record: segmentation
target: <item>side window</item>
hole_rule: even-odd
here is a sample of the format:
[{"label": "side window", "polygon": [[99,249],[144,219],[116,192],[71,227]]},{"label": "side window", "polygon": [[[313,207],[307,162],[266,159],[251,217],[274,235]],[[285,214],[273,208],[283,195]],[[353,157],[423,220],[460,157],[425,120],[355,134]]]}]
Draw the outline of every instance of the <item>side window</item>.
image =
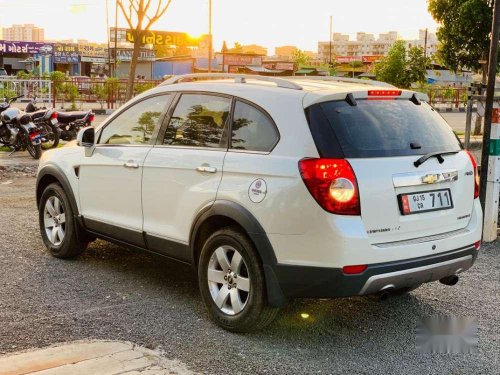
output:
[{"label": "side window", "polygon": [[225,129],[231,106],[231,99],[214,95],[194,94],[183,94],[178,103],[167,127],[163,141],[163,145],[172,145],[202,147],[223,148],[227,147],[227,138]]},{"label": "side window", "polygon": [[231,148],[235,149],[268,152],[271,150],[278,140],[279,136],[275,126],[267,115],[255,107],[241,101],[237,101],[235,107],[232,128],[232,133]]},{"label": "side window", "polygon": [[159,95],[144,100],[137,103],[120,114],[114,119],[102,130],[98,144],[115,144],[138,145],[149,144],[153,131],[169,99],[169,95]]}]

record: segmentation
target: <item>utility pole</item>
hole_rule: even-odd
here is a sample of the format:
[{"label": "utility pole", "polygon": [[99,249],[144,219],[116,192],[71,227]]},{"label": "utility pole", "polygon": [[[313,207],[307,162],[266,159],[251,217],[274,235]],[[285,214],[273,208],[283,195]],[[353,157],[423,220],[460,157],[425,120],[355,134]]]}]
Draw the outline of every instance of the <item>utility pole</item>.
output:
[{"label": "utility pole", "polygon": [[208,40],[209,38],[208,45],[208,70],[206,70],[210,73],[212,69],[212,0],[209,0],[209,21]]},{"label": "utility pole", "polygon": [[331,69],[332,65],[332,16],[330,16],[330,20],[329,43],[329,66]]},{"label": "utility pole", "polygon": [[[500,108],[493,109],[496,79],[497,59],[497,55],[500,32],[500,1],[495,1],[494,3],[492,27],[488,68],[488,80],[486,90],[485,115],[484,120],[483,142],[481,160],[480,189],[480,198],[484,216],[484,234],[490,232],[494,229],[494,233],[496,238],[496,228],[490,228],[497,221],[493,218],[498,215],[498,187],[500,180],[497,170],[500,169],[499,152],[498,148],[500,140],[498,140],[500,123]],[[494,141],[491,140],[492,124],[492,118],[495,123],[494,136]],[[492,158],[491,171],[489,166],[490,157]],[[495,210],[496,206],[496,212],[490,212]],[[484,240],[492,240],[486,238]]]},{"label": "utility pole", "polygon": [[117,39],[118,13],[118,2],[119,1],[115,0],[115,19],[114,38],[114,58],[113,73],[113,77],[116,77],[117,59]]},{"label": "utility pole", "polygon": [[426,27],[425,32],[424,49],[424,57],[426,60],[427,54],[427,44],[428,34],[428,30]]}]

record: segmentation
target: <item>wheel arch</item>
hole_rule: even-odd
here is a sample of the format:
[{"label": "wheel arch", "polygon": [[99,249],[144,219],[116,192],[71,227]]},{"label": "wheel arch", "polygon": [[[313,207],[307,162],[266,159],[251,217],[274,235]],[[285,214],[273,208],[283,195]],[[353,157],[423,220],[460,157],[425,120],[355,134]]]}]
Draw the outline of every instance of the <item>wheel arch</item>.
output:
[{"label": "wheel arch", "polygon": [[36,199],[37,209],[39,206],[41,197],[46,187],[52,183],[59,183],[66,193],[68,197],[74,216],[77,217],[79,216],[79,211],[76,199],[72,188],[67,178],[62,170],[58,167],[52,164],[44,166],[42,169],[40,169],[37,175],[36,190]]},{"label": "wheel arch", "polygon": [[219,200],[212,205],[206,208],[199,213],[194,222],[190,235],[189,245],[191,250],[192,263],[196,268],[203,240],[216,230],[229,226],[235,226],[241,229],[247,235],[254,245],[257,251],[263,266],[268,300],[271,306],[282,306],[286,303],[286,299],[279,285],[273,269],[277,263],[277,259],[273,248],[264,230],[258,221],[249,210],[237,203],[231,201]]}]

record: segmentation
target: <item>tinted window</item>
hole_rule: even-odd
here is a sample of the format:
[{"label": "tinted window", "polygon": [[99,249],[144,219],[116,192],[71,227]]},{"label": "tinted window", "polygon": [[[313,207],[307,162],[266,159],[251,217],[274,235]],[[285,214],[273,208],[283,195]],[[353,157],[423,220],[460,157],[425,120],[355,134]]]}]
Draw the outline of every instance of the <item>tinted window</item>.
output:
[{"label": "tinted window", "polygon": [[168,145],[175,145],[199,147],[225,148],[227,145],[227,137],[224,131],[229,115],[231,104],[231,99],[212,95],[188,94],[183,94],[178,103],[171,118],[164,137],[163,144]]},{"label": "tinted window", "polygon": [[132,144],[134,145],[149,144],[153,131],[168,100],[169,95],[163,95],[159,96],[155,96],[137,103],[120,114],[109,124],[102,130],[99,142],[99,144]]},{"label": "tinted window", "polygon": [[232,128],[232,137],[231,148],[236,149],[267,152],[271,150],[278,140],[278,134],[274,125],[270,119],[263,112],[252,106],[243,102],[238,101],[235,106]]},{"label": "tinted window", "polygon": [[410,101],[402,100],[357,100],[357,106],[352,106],[344,101],[335,101],[322,103],[312,106],[308,111],[311,130],[317,146],[323,157],[337,157],[340,148],[345,157],[359,158],[366,157],[417,155],[440,151],[455,151],[461,149],[461,145],[445,120],[426,103],[417,105]]}]

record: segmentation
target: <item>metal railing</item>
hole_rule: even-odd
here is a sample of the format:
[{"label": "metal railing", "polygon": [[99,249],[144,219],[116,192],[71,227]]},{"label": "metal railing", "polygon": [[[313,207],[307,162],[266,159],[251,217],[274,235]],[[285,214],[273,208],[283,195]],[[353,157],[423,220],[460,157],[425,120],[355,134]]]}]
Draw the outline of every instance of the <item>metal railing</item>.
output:
[{"label": "metal railing", "polygon": [[26,98],[32,98],[36,96],[39,103],[50,103],[52,98],[52,83],[50,80],[42,79],[20,79],[16,77],[6,76],[0,76],[0,98],[10,97],[22,95]]},{"label": "metal railing", "polygon": [[457,87],[432,87],[424,90],[429,97],[429,102],[431,105],[442,104],[446,105],[452,108],[456,108],[465,107],[467,100],[467,88],[465,87],[455,88]]}]

